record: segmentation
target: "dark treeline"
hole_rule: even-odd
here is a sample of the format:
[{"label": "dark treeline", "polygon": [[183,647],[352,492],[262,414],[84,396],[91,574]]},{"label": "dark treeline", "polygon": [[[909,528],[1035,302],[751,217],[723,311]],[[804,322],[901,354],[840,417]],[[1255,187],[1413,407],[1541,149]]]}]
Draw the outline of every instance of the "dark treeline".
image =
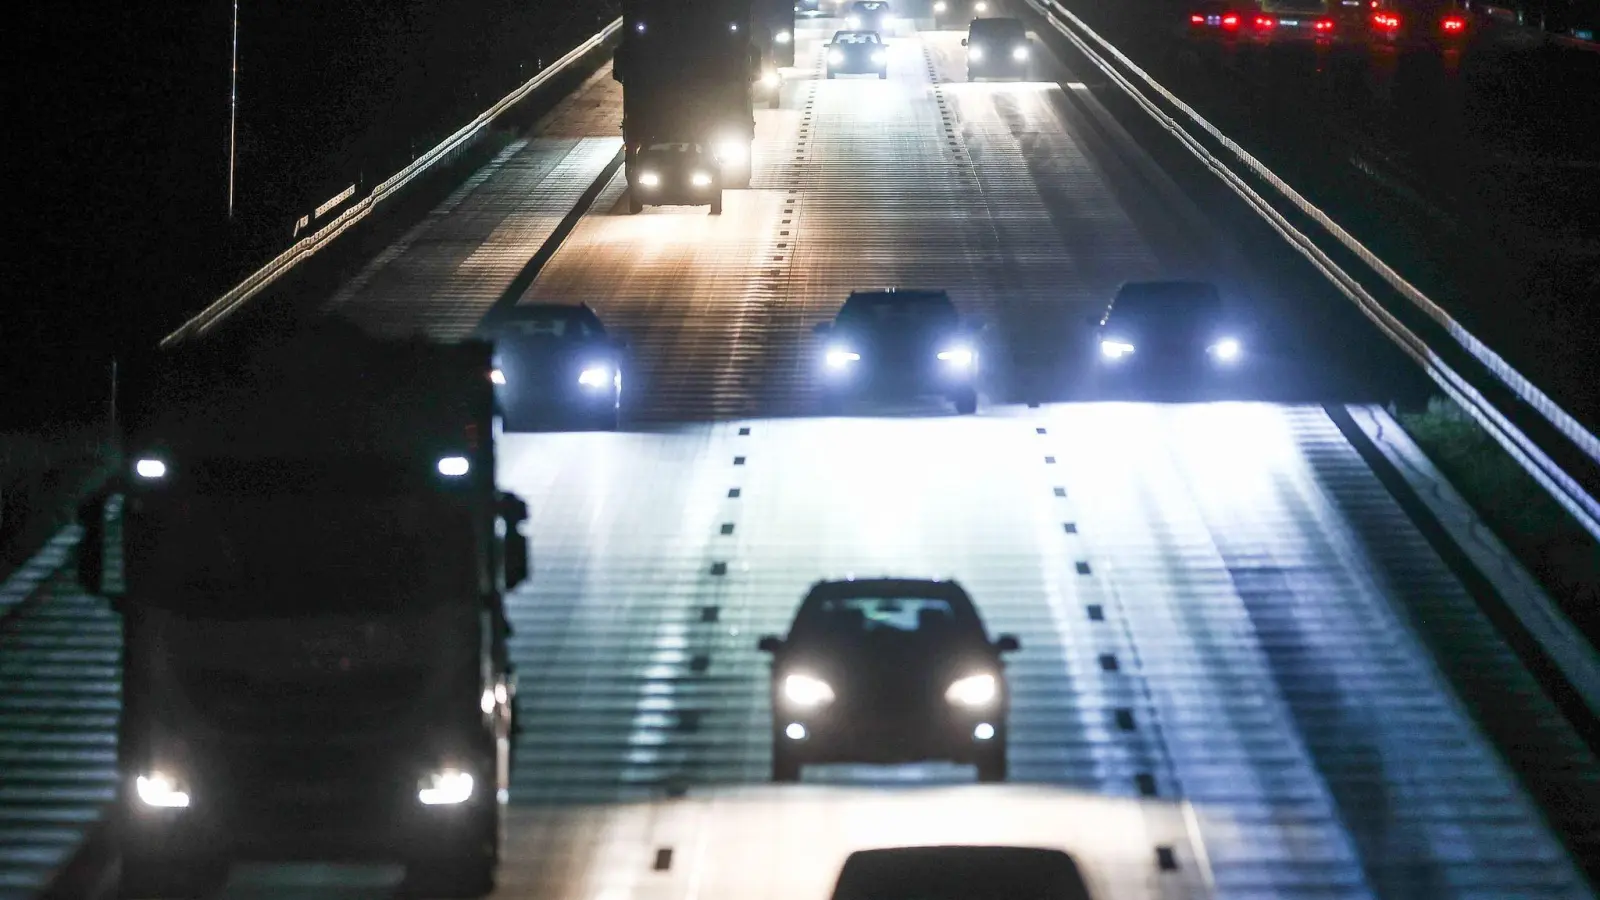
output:
[{"label": "dark treeline", "polygon": [[94,409],[110,380],[104,374],[115,347],[153,340],[287,245],[297,219],[354,182],[361,191],[382,180],[613,17],[609,0],[531,3],[524,0],[357,0],[326,4],[239,0],[238,109],[233,215],[228,206],[230,87],[234,9],[232,0],[172,4],[24,5],[16,11],[12,58],[28,60],[8,87],[7,108],[15,120],[9,179],[23,240],[13,246],[0,322],[0,428]]}]

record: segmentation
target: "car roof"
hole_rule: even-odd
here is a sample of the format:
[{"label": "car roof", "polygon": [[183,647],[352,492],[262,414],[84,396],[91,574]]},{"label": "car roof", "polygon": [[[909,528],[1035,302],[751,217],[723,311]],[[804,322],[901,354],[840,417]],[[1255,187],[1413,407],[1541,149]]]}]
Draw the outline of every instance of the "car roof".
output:
[{"label": "car roof", "polygon": [[[877,32],[868,30],[842,30],[835,33],[832,40],[839,43],[844,38],[847,42],[858,43],[881,43],[881,38]],[[863,38],[863,40],[851,41],[850,38]]]},{"label": "car roof", "polygon": [[856,0],[851,4],[851,9],[856,10],[872,11],[880,9],[889,9],[889,3],[884,0]]}]

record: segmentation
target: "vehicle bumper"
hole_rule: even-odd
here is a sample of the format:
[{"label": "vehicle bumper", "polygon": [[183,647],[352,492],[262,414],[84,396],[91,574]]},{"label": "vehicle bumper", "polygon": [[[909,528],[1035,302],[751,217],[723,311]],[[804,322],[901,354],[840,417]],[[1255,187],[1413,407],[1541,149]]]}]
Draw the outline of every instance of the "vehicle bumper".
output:
[{"label": "vehicle bumper", "polygon": [[512,426],[579,427],[605,423],[615,418],[621,397],[615,389],[599,389],[586,394],[575,393],[553,397],[547,395],[522,398],[509,391],[500,396],[500,407],[507,424]]},{"label": "vehicle bumper", "polygon": [[1028,60],[1017,61],[1007,60],[1003,62],[989,62],[975,63],[969,60],[967,64],[968,78],[1026,78],[1029,72]]},{"label": "vehicle bumper", "polygon": [[976,378],[971,374],[962,372],[893,374],[845,370],[824,370],[822,388],[824,395],[841,398],[906,399],[929,396],[956,397],[976,389]]},{"label": "vehicle bumper", "polygon": [[648,187],[630,183],[630,189],[634,191],[639,200],[646,205],[666,206],[683,205],[689,206],[708,205],[719,195],[720,186],[714,183],[702,188]]},{"label": "vehicle bumper", "polygon": [[826,69],[826,74],[841,75],[878,75],[887,71],[886,65],[859,66],[841,65],[837,66],[829,65]]},{"label": "vehicle bumper", "polygon": [[[780,708],[774,711],[774,745],[803,763],[853,762],[886,764],[931,761],[973,763],[1005,742],[1005,713],[999,709],[986,712],[949,711],[916,717],[845,716],[826,713],[803,713]],[[791,737],[787,730],[795,723],[806,729],[803,737]],[[993,730],[985,740],[975,736],[980,725],[987,725]]]}]

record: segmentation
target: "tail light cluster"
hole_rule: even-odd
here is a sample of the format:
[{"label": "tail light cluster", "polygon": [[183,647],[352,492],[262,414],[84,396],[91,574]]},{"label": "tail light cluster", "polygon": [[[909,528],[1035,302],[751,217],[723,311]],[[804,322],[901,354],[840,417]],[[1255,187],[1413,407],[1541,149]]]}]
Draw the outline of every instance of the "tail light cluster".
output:
[{"label": "tail light cluster", "polygon": [[1373,14],[1372,21],[1374,26],[1380,30],[1389,31],[1394,31],[1399,29],[1401,23],[1399,17],[1391,13],[1381,12]]},{"label": "tail light cluster", "polygon": [[1444,18],[1441,24],[1444,31],[1448,33],[1460,33],[1464,32],[1466,25],[1465,19],[1457,15],[1449,15]]},{"label": "tail light cluster", "polygon": [[1234,13],[1229,13],[1223,16],[1222,21],[1224,28],[1231,29],[1235,29],[1239,26],[1240,20],[1239,16]]},{"label": "tail light cluster", "polygon": [[1275,27],[1277,23],[1273,17],[1264,15],[1257,15],[1253,21],[1254,27],[1259,30],[1269,30]]},{"label": "tail light cluster", "polygon": [[1191,24],[1203,24],[1205,20],[1203,15],[1196,14],[1192,14],[1189,20]]},{"label": "tail light cluster", "polygon": [[1334,31],[1334,22],[1332,19],[1325,18],[1317,20],[1314,24],[1314,30],[1320,33],[1328,33]]}]

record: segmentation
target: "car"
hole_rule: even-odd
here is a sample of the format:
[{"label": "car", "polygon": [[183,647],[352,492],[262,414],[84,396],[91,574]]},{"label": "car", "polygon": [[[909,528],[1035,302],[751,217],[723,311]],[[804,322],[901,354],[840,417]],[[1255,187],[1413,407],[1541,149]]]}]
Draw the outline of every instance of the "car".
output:
[{"label": "car", "polygon": [[782,69],[770,59],[762,61],[758,70],[758,75],[752,86],[752,98],[768,103],[769,108],[776,108],[780,105],[783,81]]},{"label": "car", "polygon": [[638,214],[647,206],[686,205],[690,206],[709,205],[711,215],[720,215],[723,209],[721,164],[710,148],[698,142],[650,142],[638,153],[629,183],[629,214]]},{"label": "car", "polygon": [[812,586],[800,605],[786,639],[770,634],[759,639],[757,649],[772,655],[773,781],[783,783],[799,781],[804,765],[842,762],[901,763],[940,760],[976,765],[979,782],[1000,782],[1007,777],[1007,725],[1009,698],[1003,655],[1021,649],[1013,635],[1001,635],[991,642],[970,596],[956,581],[882,578],[821,581]]},{"label": "car", "polygon": [[574,427],[582,429],[614,430],[619,424],[625,343],[608,335],[598,316],[585,304],[571,305],[543,303],[515,306],[486,329],[494,345],[494,368],[491,374],[502,423],[508,431]]},{"label": "car", "polygon": [[968,36],[962,40],[962,45],[967,48],[967,76],[969,81],[985,78],[1025,79],[1029,73],[1031,51],[1027,34],[1022,22],[1014,18],[996,17],[975,19],[970,22]]},{"label": "car", "polygon": [[870,31],[882,33],[888,33],[892,31],[896,21],[889,3],[884,0],[854,0],[845,11],[845,24],[848,29],[854,31]]},{"label": "car", "polygon": [[990,10],[990,0],[935,0],[932,6],[935,27],[939,29],[962,26],[974,19],[986,15]]},{"label": "car", "polygon": [[839,74],[877,74],[880,79],[887,79],[887,47],[875,31],[838,31],[826,46],[826,78],[833,79]]},{"label": "car", "polygon": [[1329,0],[1260,0],[1259,9],[1242,11],[1238,31],[1240,36],[1254,44],[1312,43],[1320,46],[1330,44],[1338,37],[1341,30],[1337,20],[1331,12]]},{"label": "car", "polygon": [[1102,314],[1091,317],[1098,357],[1107,372],[1115,374],[1141,374],[1161,378],[1186,379],[1209,372],[1227,372],[1239,369],[1245,358],[1242,331],[1229,317],[1217,287],[1209,282],[1168,280],[1123,283]]},{"label": "car", "polygon": [[1373,7],[1368,20],[1369,38],[1375,44],[1422,48],[1459,49],[1467,43],[1473,30],[1470,19],[1464,11],[1451,0],[1415,0],[1402,6],[1390,0],[1379,0]]},{"label": "car", "polygon": [[1238,37],[1246,20],[1255,18],[1253,13],[1242,12],[1231,3],[1224,0],[1211,0],[1193,7],[1187,18],[1187,31],[1192,38],[1229,40]]},{"label": "car", "polygon": [[820,341],[821,390],[824,406],[833,411],[848,400],[871,397],[911,398],[938,395],[951,400],[960,415],[976,413],[979,358],[977,339],[980,328],[960,316],[946,291],[889,289],[851,292],[833,322],[814,326]]},{"label": "car", "polygon": [[797,0],[794,4],[794,11],[798,14],[810,16],[820,15],[822,12],[820,0]]},{"label": "car", "polygon": [[974,898],[1004,898],[1008,900],[1090,900],[1091,895],[1081,870],[1071,855],[1060,850],[1035,847],[942,845],[876,848],[854,851],[844,861],[831,900],[970,900]]}]

